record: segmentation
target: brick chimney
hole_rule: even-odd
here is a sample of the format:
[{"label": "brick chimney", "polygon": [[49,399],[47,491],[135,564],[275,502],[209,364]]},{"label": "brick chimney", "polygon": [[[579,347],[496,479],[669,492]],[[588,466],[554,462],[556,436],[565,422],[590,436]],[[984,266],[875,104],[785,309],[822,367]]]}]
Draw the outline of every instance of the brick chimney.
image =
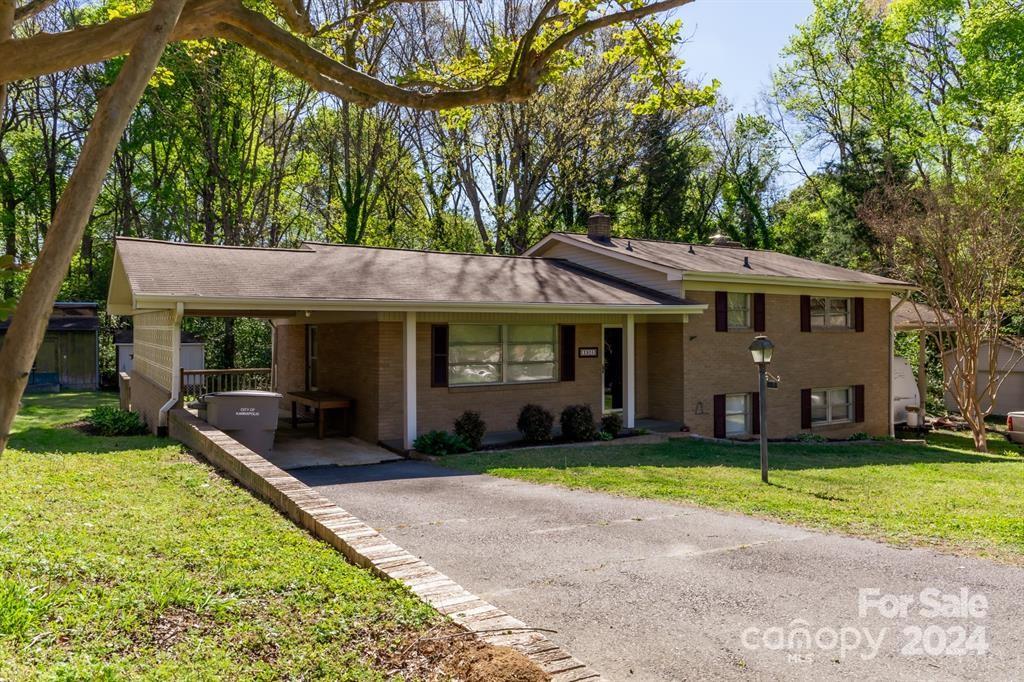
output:
[{"label": "brick chimney", "polygon": [[603,242],[609,242],[611,235],[611,217],[603,213],[598,212],[591,215],[588,219],[588,237],[593,240]]}]

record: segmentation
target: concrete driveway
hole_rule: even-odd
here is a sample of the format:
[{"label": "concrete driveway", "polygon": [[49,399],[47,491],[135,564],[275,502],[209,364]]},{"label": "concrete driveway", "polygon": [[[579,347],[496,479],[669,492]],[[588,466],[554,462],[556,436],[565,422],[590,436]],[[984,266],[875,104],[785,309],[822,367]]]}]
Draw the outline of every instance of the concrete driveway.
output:
[{"label": "concrete driveway", "polygon": [[[554,629],[551,639],[613,680],[780,679],[953,679],[1024,680],[1024,569],[919,550],[909,550],[671,503],[632,499],[462,473],[420,462],[403,461],[360,467],[314,467],[290,472],[470,590],[533,626]],[[949,601],[949,612],[932,615],[931,602]]]}]

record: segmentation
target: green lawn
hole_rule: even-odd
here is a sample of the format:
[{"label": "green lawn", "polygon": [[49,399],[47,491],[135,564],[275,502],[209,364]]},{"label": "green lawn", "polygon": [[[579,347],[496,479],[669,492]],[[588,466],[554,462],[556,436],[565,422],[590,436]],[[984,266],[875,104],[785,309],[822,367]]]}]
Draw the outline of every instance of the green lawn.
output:
[{"label": "green lawn", "polygon": [[960,553],[983,555],[1024,565],[1024,451],[1001,437],[992,436],[988,456],[973,453],[969,434],[937,433],[930,436],[927,446],[902,444],[820,445],[770,444],[770,486],[760,483],[757,445],[735,445],[676,439],[665,444],[562,448],[485,452],[446,458],[449,466],[500,476],[639,497],[679,501],[888,541],[894,544],[932,546]]},{"label": "green lawn", "polygon": [[167,440],[150,437],[102,438],[55,426],[78,419],[93,405],[114,402],[114,396],[90,394],[27,397],[8,451],[0,456],[0,680],[149,678],[172,679],[387,679],[390,671],[405,677],[403,649],[440,619],[429,608],[399,588],[347,563],[337,554]]}]

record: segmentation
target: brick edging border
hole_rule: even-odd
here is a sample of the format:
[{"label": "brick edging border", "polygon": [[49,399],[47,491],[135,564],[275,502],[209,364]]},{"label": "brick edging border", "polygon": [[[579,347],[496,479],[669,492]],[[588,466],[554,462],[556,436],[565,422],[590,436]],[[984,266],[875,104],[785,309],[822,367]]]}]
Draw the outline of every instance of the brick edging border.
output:
[{"label": "brick edging border", "polygon": [[343,554],[349,561],[382,577],[399,581],[418,597],[455,622],[489,644],[512,647],[524,654],[550,675],[554,682],[599,681],[601,676],[560,648],[541,633],[529,630],[526,624],[468,591],[422,560],[403,549],[360,520],[286,472],[222,432],[182,409],[174,409],[169,416],[170,435],[206,459],[255,494],[269,502],[299,525]]}]

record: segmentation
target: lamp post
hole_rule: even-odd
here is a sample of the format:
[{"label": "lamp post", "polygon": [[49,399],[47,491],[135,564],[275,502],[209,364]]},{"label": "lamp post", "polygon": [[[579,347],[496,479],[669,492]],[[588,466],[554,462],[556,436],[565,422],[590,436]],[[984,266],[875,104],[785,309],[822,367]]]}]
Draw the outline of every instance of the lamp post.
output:
[{"label": "lamp post", "polygon": [[767,414],[766,403],[767,381],[767,367],[772,358],[774,345],[765,335],[757,335],[749,347],[753,360],[758,367],[759,377],[760,466],[761,470],[761,478],[764,483],[768,483],[767,436]]}]

